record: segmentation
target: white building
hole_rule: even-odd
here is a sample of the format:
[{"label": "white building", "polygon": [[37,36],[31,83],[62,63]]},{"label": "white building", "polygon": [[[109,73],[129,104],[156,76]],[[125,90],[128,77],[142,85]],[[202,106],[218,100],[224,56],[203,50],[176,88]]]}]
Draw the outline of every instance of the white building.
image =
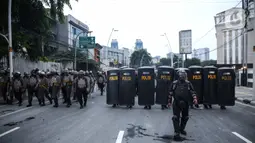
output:
[{"label": "white building", "polygon": [[237,70],[239,70],[237,77],[238,81],[241,81],[242,75],[241,77],[242,71],[242,65],[243,61],[247,61],[248,68],[247,75],[248,79],[247,80],[248,86],[252,87],[253,83],[253,59],[254,55],[253,48],[255,45],[255,39],[254,41],[255,33],[255,29],[253,30],[255,24],[254,9],[254,2],[250,2],[249,6],[250,14],[250,15],[248,19],[248,24],[247,29],[250,30],[247,35],[248,35],[247,52],[246,52],[244,44],[243,32],[243,28],[241,28],[231,27],[231,23],[225,21],[226,16],[234,10],[242,10],[242,8],[232,8],[225,11],[219,13],[214,17],[215,23],[216,34],[217,44],[217,64],[220,65],[224,65],[235,66]]},{"label": "white building", "polygon": [[200,59],[200,61],[205,61],[210,60],[209,54],[210,56],[209,49],[210,48],[200,48],[198,49],[194,49],[192,55],[193,59],[194,58]]},{"label": "white building", "polygon": [[101,46],[103,47],[100,51],[100,59],[103,64],[102,63],[102,68],[103,68],[107,70],[106,68],[115,66],[115,65],[119,63],[120,64],[123,66],[129,66],[130,62],[130,52],[128,48],[126,48],[118,49],[105,46]]},{"label": "white building", "polygon": [[155,64],[159,63],[160,61],[160,56],[156,56],[152,58],[152,63]]},{"label": "white building", "polygon": [[[65,16],[65,21],[62,23],[57,24],[55,28],[57,33],[56,35],[58,43],[58,50],[60,51],[64,51],[72,49],[76,43],[76,47],[79,47],[79,37],[84,36],[88,36],[89,28],[86,24],[77,19],[71,15],[70,14]],[[93,59],[94,57],[94,49],[89,49],[89,59]]]}]

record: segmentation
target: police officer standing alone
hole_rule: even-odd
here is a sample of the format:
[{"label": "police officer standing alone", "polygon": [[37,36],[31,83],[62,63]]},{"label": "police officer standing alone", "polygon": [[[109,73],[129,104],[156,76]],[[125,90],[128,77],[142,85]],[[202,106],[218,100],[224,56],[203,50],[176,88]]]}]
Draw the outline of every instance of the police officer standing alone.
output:
[{"label": "police officer standing alone", "polygon": [[[172,117],[175,134],[174,135],[174,139],[178,140],[179,138],[180,140],[180,134],[186,135],[187,134],[185,130],[186,125],[189,118],[189,100],[192,98],[189,96],[192,96],[194,104],[196,105],[197,103],[197,99],[196,94],[192,85],[189,81],[186,80],[187,74],[185,71],[179,71],[178,74],[179,75],[179,79],[173,82],[173,83],[170,88],[169,103],[168,107],[169,106],[170,106],[172,101],[172,97],[174,98],[173,105],[172,104],[173,112],[173,117]],[[180,123],[180,114],[182,114],[181,121]]]}]

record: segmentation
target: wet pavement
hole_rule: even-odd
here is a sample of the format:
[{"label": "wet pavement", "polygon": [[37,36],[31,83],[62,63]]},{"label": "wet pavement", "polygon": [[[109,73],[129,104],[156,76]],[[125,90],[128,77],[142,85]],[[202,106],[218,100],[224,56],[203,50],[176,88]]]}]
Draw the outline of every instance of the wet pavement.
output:
[{"label": "wet pavement", "polygon": [[0,105],[0,143],[18,143],[22,142],[27,143],[172,143],[179,142],[188,143],[190,142],[195,143],[248,143],[255,142],[255,108],[244,104],[237,104],[233,107],[227,107],[227,110],[220,110],[218,106],[213,106],[213,109],[205,110],[206,109],[196,110],[191,110],[190,115],[190,119],[187,126],[187,136],[182,136],[181,140],[177,141],[173,141],[173,128],[171,120],[172,110],[161,110],[160,106],[156,105],[150,110],[144,110],[143,107],[137,105],[131,110],[124,107],[113,108],[105,104],[106,101],[105,96],[101,96],[97,93],[94,98],[89,98],[87,107],[83,109],[79,109],[78,103],[73,103],[70,109],[62,105],[58,108],[53,108],[51,104],[44,107],[35,104],[32,108],[26,108],[24,103],[23,107],[14,106],[5,106]]}]

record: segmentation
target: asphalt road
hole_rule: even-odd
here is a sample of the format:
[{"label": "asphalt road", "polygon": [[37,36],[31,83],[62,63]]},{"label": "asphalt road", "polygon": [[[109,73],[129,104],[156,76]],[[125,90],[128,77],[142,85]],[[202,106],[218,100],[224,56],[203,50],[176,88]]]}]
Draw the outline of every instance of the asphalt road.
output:
[{"label": "asphalt road", "polygon": [[[158,105],[153,106],[151,110],[145,110],[141,107],[137,105],[131,110],[121,107],[115,109],[105,104],[105,96],[101,96],[97,93],[93,98],[89,99],[87,107],[83,109],[79,109],[79,105],[75,102],[71,108],[66,108],[63,104],[58,108],[54,108],[50,105],[43,107],[36,105],[30,108],[14,106],[0,106],[0,143],[175,143],[172,138],[173,130],[171,119],[172,113],[171,109],[162,111]],[[236,104],[235,106],[226,108],[228,110],[220,110],[218,106],[214,106],[212,110],[191,110],[190,115],[190,119],[187,126],[188,135],[184,137],[182,142],[211,143],[255,143],[255,108],[244,104]]]}]

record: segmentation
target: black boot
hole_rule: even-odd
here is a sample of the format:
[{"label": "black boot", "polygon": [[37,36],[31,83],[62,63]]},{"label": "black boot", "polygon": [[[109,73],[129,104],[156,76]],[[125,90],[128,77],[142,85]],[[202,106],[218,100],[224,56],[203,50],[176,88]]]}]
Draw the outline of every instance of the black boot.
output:
[{"label": "black boot", "polygon": [[174,140],[180,140],[181,139],[180,134],[180,133],[175,132],[174,136]]},{"label": "black boot", "polygon": [[221,110],[226,110],[226,107],[225,106],[221,106]]},{"label": "black boot", "polygon": [[187,117],[182,117],[181,120],[180,129],[180,133],[184,135],[187,135],[187,132],[185,130],[186,125],[189,118]]},{"label": "black boot", "polygon": [[161,109],[164,110],[165,109],[164,105],[161,105]]}]

